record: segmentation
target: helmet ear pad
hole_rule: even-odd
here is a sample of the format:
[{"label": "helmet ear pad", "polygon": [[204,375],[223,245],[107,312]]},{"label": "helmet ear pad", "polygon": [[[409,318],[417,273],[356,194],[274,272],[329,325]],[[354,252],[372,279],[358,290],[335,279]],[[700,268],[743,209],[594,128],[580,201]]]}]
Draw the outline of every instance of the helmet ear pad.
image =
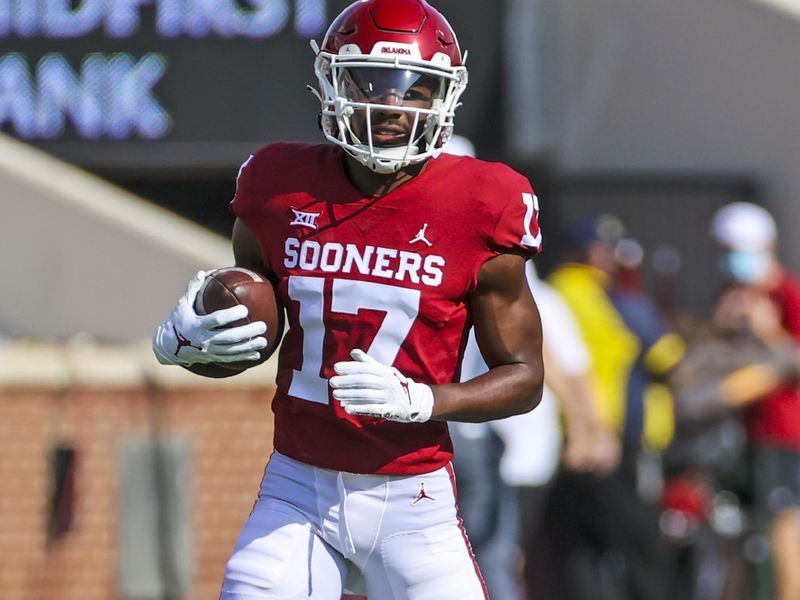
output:
[{"label": "helmet ear pad", "polygon": [[339,129],[336,118],[330,115],[324,114],[323,111],[319,111],[317,118],[317,123],[320,130],[327,136],[339,137]]}]

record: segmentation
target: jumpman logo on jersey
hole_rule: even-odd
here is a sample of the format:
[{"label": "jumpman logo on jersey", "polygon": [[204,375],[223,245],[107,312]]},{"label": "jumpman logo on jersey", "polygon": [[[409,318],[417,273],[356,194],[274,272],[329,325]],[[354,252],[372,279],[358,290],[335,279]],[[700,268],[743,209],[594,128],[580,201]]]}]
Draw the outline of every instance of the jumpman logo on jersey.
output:
[{"label": "jumpman logo on jersey", "polygon": [[425,243],[429,248],[432,244],[425,236],[428,225],[426,222],[413,239],[409,240],[409,243],[412,244],[417,242],[421,242]]},{"label": "jumpman logo on jersey", "polygon": [[410,504],[415,505],[424,499],[431,501],[435,501],[435,498],[429,496],[425,490],[424,483],[420,482],[419,492],[415,498]]},{"label": "jumpman logo on jersey", "polygon": [[182,335],[178,331],[174,324],[173,329],[177,342],[177,347],[175,351],[174,355],[177,356],[182,348],[186,347],[190,347],[194,348],[198,350],[203,350],[200,346],[193,345],[190,340]]}]

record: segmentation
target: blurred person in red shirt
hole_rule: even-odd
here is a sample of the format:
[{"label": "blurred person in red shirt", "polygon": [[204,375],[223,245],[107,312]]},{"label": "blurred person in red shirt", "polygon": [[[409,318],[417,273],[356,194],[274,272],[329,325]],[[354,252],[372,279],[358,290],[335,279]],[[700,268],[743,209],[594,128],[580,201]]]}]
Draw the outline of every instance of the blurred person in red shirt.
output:
[{"label": "blurred person in red shirt", "polygon": [[[768,544],[766,534],[773,516],[768,504],[769,490],[780,489],[784,476],[771,467],[752,472],[750,460],[752,450],[762,457],[771,454],[748,442],[744,421],[750,407],[775,391],[797,380],[800,369],[800,346],[794,343],[771,346],[766,341],[782,328],[778,308],[768,297],[752,286],[730,282],[717,299],[707,324],[692,338],[687,352],[670,375],[670,386],[675,398],[676,434],[665,455],[666,482],[663,497],[662,531],[673,541],[680,555],[673,581],[682,590],[676,597],[706,600],[730,597],[725,590],[743,589],[747,570],[744,558],[758,566],[757,573],[767,566]],[[753,598],[771,598],[772,576],[748,578],[748,582],[762,591]],[[742,504],[753,510],[754,519],[746,530]],[[790,593],[777,598],[793,597]],[[752,475],[761,478],[754,483]]]},{"label": "blurred person in red shirt", "polygon": [[[780,600],[800,598],[800,393],[796,377],[783,382],[776,388],[748,406],[744,413],[744,421],[752,450],[754,518],[768,536],[775,577],[775,599]],[[749,290],[774,305],[776,318],[770,318],[771,311],[757,310],[759,302],[748,303],[755,308],[749,316],[750,329],[768,346],[775,348],[800,343],[800,279],[783,266],[777,255],[777,228],[773,217],[762,207],[747,202],[737,202],[722,207],[714,216],[711,223],[711,235],[722,251],[722,265],[730,281]]]}]

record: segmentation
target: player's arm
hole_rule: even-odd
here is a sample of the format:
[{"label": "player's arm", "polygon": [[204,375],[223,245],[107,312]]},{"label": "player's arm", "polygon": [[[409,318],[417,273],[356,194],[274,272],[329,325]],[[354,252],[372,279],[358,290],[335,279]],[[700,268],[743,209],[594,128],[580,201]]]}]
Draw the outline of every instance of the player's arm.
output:
[{"label": "player's arm", "polygon": [[351,351],[352,361],[343,361],[333,365],[337,375],[330,379],[333,396],[349,414],[379,417],[402,422],[424,422],[431,419],[481,422],[531,411],[541,399],[544,374],[541,345],[542,341],[541,322],[524,273],[525,260],[521,255],[505,254],[489,260],[479,271],[477,288],[471,300],[477,341],[485,360],[490,368],[489,372],[464,383],[432,385],[418,383],[406,377],[395,368],[380,363],[359,349]]},{"label": "player's arm", "polygon": [[464,383],[432,386],[434,394],[433,419],[478,422],[501,418],[530,411],[538,404],[541,398],[544,376],[542,353],[542,332],[539,314],[525,278],[525,258],[516,254],[502,254],[486,262],[479,271],[477,288],[470,299],[477,343],[489,368],[488,372]]},{"label": "player's arm", "polygon": [[260,246],[254,235],[241,219],[237,218],[234,223],[232,238],[232,243],[235,262],[236,266],[249,269],[267,276],[265,272]]}]

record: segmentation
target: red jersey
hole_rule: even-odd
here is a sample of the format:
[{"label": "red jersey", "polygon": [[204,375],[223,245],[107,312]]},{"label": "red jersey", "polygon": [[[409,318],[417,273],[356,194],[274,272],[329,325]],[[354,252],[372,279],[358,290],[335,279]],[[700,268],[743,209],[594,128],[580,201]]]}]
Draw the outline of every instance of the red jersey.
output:
[{"label": "red jersey", "polygon": [[[746,414],[746,424],[751,440],[761,444],[771,444],[800,450],[800,394],[796,381],[777,390],[753,405]],[[777,288],[769,295],[778,307],[784,328],[790,333],[796,342],[800,342],[800,280],[785,271]]]},{"label": "red jersey", "polygon": [[445,422],[403,423],[348,415],[330,395],[328,381],[336,362],[351,360],[349,352],[357,347],[416,381],[431,384],[457,382],[470,320],[467,297],[476,288],[478,269],[491,257],[517,249],[533,254],[539,248],[538,204],[528,181],[505,165],[445,154],[429,160],[423,172],[384,197],[363,198],[344,174],[343,151],[335,145],[281,143],[266,145],[241,167],[232,210],[258,239],[266,270],[275,276],[277,292],[287,311],[287,327],[280,349],[273,410],[275,414],[275,450],[310,465],[356,473],[411,474],[431,472],[447,464],[452,456],[452,447]]}]

